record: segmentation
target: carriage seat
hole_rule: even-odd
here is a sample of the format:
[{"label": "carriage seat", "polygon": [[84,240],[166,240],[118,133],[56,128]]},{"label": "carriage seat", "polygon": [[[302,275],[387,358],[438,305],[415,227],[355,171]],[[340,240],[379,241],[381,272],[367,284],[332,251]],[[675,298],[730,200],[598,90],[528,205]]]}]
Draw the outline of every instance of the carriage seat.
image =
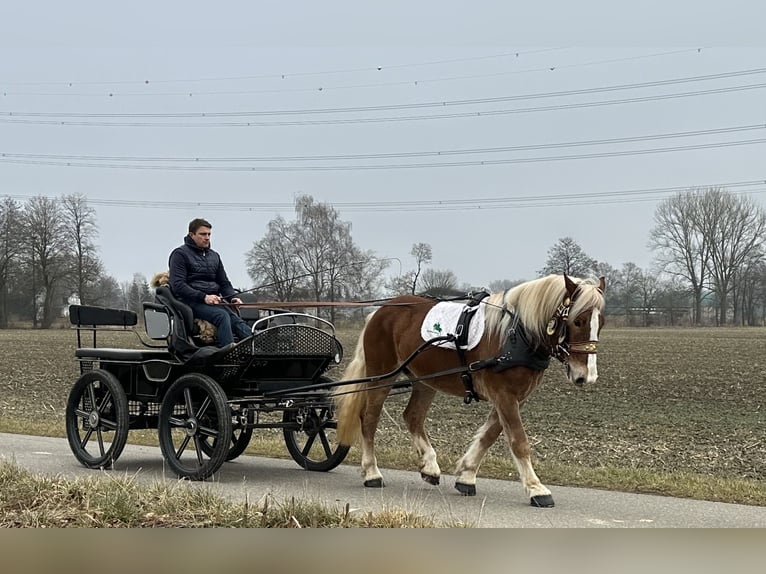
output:
[{"label": "carriage seat", "polygon": [[158,302],[168,309],[172,319],[172,327],[168,347],[171,353],[178,359],[185,363],[203,365],[212,364],[226,356],[232,350],[228,348],[221,348],[209,345],[204,345],[196,336],[198,329],[194,321],[193,313],[190,307],[176,298],[168,286],[158,286],[155,291],[155,297]]},{"label": "carriage seat", "polygon": [[173,358],[167,350],[153,349],[137,349],[115,348],[102,347],[98,348],[83,347],[75,349],[75,354],[76,358],[121,362],[143,362],[155,360],[169,360]]}]

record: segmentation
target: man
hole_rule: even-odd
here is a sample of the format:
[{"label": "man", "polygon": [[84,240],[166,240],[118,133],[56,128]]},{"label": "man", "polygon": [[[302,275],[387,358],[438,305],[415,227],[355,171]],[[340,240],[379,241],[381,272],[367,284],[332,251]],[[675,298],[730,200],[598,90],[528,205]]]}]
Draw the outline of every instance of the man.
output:
[{"label": "man", "polygon": [[234,341],[234,334],[241,340],[251,335],[251,328],[227,305],[220,305],[228,298],[233,305],[241,304],[242,300],[233,296],[236,292],[228,278],[219,254],[210,248],[212,225],[204,219],[196,218],[189,223],[188,234],[184,239],[184,244],[170,252],[169,264],[170,287],[175,296],[190,307],[195,317],[209,321],[216,326],[218,343],[222,348],[231,345]]}]

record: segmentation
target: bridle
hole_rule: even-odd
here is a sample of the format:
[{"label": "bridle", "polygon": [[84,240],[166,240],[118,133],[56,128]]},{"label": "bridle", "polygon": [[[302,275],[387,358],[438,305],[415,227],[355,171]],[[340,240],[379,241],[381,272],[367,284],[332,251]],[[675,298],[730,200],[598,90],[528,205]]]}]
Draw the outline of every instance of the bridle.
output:
[{"label": "bridle", "polygon": [[594,355],[598,353],[598,340],[592,340],[571,342],[567,340],[568,334],[567,325],[567,321],[571,307],[580,291],[579,285],[572,295],[566,294],[547,325],[546,332],[549,337],[550,355],[566,365],[570,356],[575,354]]}]

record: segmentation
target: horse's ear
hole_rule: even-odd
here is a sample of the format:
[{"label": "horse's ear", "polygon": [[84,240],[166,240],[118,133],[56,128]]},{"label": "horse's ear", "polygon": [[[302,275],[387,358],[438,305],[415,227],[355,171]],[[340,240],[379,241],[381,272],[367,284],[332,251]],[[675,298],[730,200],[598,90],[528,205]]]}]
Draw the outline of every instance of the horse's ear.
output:
[{"label": "horse's ear", "polygon": [[566,289],[571,298],[578,286],[567,274],[564,274],[564,277]]},{"label": "horse's ear", "polygon": [[599,289],[603,294],[605,291],[605,278],[606,277],[602,276],[600,277],[599,278]]}]

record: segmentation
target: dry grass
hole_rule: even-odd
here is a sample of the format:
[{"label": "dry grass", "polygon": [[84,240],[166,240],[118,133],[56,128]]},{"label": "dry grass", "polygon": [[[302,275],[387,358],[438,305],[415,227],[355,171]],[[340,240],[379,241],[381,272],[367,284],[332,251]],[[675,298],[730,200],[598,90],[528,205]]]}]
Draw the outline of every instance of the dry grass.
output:
[{"label": "dry grass", "polygon": [[262,528],[428,528],[438,526],[434,520],[401,510],[391,509],[376,513],[353,512],[348,506],[332,507],[320,501],[294,499],[279,501],[269,495],[256,502],[233,503],[222,499],[206,488],[182,482],[164,482],[149,486],[136,485],[131,479],[107,474],[69,480],[62,478],[35,475],[8,462],[0,462],[0,528],[36,527],[61,528],[71,527],[118,528],[209,528],[213,527]]},{"label": "dry grass", "polygon": [[[544,382],[524,407],[523,418],[534,447],[535,466],[544,482],[676,495],[703,499],[766,505],[766,425],[763,385],[766,373],[766,359],[763,352],[766,329],[613,329],[605,328],[599,358],[600,379],[596,385],[580,390],[566,382],[561,366],[553,362]],[[78,373],[73,358],[75,339],[72,331],[0,331],[0,342],[7,350],[6,360],[0,366],[0,431],[64,436],[63,417],[66,396]],[[487,405],[464,406],[459,399],[439,395],[430,413],[428,427],[443,470],[450,471],[487,415]],[[417,463],[401,418],[407,395],[390,398],[378,435],[380,466],[417,469]],[[497,441],[482,467],[480,475],[501,478],[516,477],[504,443]],[[258,431],[249,452],[284,457],[288,455],[278,432]],[[351,329],[340,331],[347,357],[351,356],[358,331]],[[133,433],[130,440],[156,445],[153,432]],[[136,343],[133,339],[114,336],[104,344],[125,347]],[[356,462],[356,449],[352,449],[348,462]]]}]

